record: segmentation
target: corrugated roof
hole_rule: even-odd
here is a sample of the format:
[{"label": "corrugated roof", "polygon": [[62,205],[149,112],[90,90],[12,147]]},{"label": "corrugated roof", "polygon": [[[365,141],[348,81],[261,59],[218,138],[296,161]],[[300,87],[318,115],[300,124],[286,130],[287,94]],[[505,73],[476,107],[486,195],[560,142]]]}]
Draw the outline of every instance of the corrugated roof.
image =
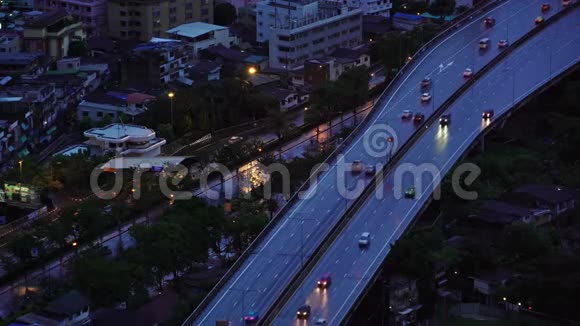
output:
[{"label": "corrugated roof", "polygon": [[171,29],[166,31],[166,33],[171,34],[192,38],[196,38],[197,37],[214,31],[227,29],[227,27],[200,22],[192,22],[194,23],[183,24]]}]

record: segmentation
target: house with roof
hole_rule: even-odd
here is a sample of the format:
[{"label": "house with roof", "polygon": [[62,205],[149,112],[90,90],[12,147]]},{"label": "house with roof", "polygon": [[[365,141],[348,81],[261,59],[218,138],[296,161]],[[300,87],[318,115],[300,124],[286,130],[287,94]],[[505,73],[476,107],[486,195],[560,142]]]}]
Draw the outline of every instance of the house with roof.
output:
[{"label": "house with roof", "polygon": [[391,26],[390,21],[387,17],[382,16],[368,15],[363,15],[362,25],[363,39],[373,42],[373,40],[377,39],[385,34],[391,30]]},{"label": "house with roof", "polygon": [[155,131],[143,126],[118,123],[114,123],[101,128],[93,128],[84,132],[84,136],[89,139],[84,143],[89,147],[91,155],[96,155],[111,154],[117,156],[128,156],[151,157],[158,156],[161,152],[161,146],[167,143],[165,139],[156,137]]},{"label": "house with roof", "polygon": [[179,40],[187,43],[190,45],[193,55],[197,55],[199,51],[219,45],[228,48],[239,44],[239,39],[231,34],[228,27],[222,26],[201,22],[194,22],[192,23],[182,24],[166,31],[166,34],[170,36],[173,39]]},{"label": "house with roof", "polygon": [[210,47],[200,52],[199,57],[203,59],[212,60],[226,66],[236,69],[243,69],[246,65],[245,60],[249,55],[246,53],[226,47],[222,45],[215,45],[217,46]]},{"label": "house with roof", "polygon": [[69,55],[68,51],[70,44],[74,41],[81,41],[85,40],[85,32],[83,28],[83,24],[64,10],[54,10],[34,17],[26,21],[24,27],[22,36],[24,50],[28,52],[37,52],[44,53],[55,59],[60,59]]},{"label": "house with roof", "polygon": [[401,275],[393,275],[389,277],[388,286],[388,297],[389,301],[388,305],[389,313],[389,324],[397,325],[413,323],[417,321],[417,312],[422,306],[419,302],[419,295],[417,287],[417,281]]},{"label": "house with roof", "polygon": [[91,323],[90,314],[90,300],[76,290],[70,292],[50,302],[45,308],[38,312],[29,313],[16,319],[16,325],[33,325],[54,326],[87,325]]},{"label": "house with roof", "polygon": [[411,31],[420,26],[423,25],[425,20],[423,16],[419,15],[398,12],[393,15],[393,25],[395,28],[407,31]]},{"label": "house with roof", "polygon": [[551,210],[544,208],[534,208],[525,206],[521,206],[514,203],[510,203],[505,201],[489,200],[483,202],[476,213],[469,216],[472,220],[479,222],[478,225],[481,225],[502,228],[508,225],[518,222],[529,224],[540,225],[548,222],[551,215]]},{"label": "house with roof", "polygon": [[517,273],[510,270],[498,268],[498,269],[489,270],[483,271],[469,278],[473,280],[473,288],[475,292],[479,294],[486,303],[490,304],[495,293],[500,289],[505,287],[521,276]]},{"label": "house with roof", "polygon": [[547,220],[541,224],[552,221],[554,219],[572,210],[575,206],[575,194],[572,190],[562,186],[548,185],[537,185],[532,184],[522,186],[504,195],[502,199],[510,203],[534,209],[540,209],[549,210],[550,214],[544,218]]},{"label": "house with roof", "polygon": [[0,74],[3,75],[20,76],[23,78],[34,78],[42,74],[49,69],[52,62],[51,58],[43,53],[35,52],[18,52],[16,53],[0,53]]},{"label": "house with roof", "polygon": [[267,69],[269,64],[269,57],[265,56],[255,55],[251,55],[244,59],[244,61],[248,68],[252,67],[256,69],[257,71],[261,71]]},{"label": "house with roof", "polygon": [[206,83],[204,82],[215,81],[220,80],[221,65],[217,62],[202,60],[196,64],[188,70],[188,76],[195,84]]},{"label": "house with roof", "polygon": [[87,120],[93,122],[97,122],[107,117],[113,122],[133,122],[135,117],[145,112],[150,104],[156,100],[156,96],[134,92],[129,93],[109,91],[110,92],[97,92],[86,96],[82,102],[78,105],[77,114],[77,120],[82,121]]}]

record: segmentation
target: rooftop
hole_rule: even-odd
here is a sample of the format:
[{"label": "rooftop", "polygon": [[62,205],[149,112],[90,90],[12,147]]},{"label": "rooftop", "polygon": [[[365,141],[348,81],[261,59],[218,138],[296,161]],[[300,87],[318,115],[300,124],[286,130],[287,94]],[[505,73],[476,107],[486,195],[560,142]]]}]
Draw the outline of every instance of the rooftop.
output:
[{"label": "rooftop", "polygon": [[242,62],[249,56],[241,52],[233,49],[227,48],[220,44],[221,45],[213,46],[202,51],[213,56],[220,57],[228,61],[235,62]]},{"label": "rooftop", "polygon": [[85,153],[89,151],[89,148],[85,145],[72,145],[52,155],[53,157],[56,156],[71,156]]},{"label": "rooftop", "polygon": [[159,156],[155,157],[120,157],[111,159],[110,161],[103,165],[103,169],[109,168],[118,169],[125,169],[139,167],[148,169],[152,167],[161,167],[174,166],[181,163],[185,160],[189,158],[184,156]]},{"label": "rooftop", "polygon": [[572,191],[564,187],[551,185],[531,185],[525,185],[514,190],[513,193],[524,193],[529,195],[535,198],[543,200],[552,203],[556,203],[564,201],[573,199],[574,195]]},{"label": "rooftop", "polygon": [[20,53],[0,53],[0,64],[5,65],[14,65],[12,64],[24,65],[29,64],[45,55],[41,53],[19,52]]},{"label": "rooftop", "polygon": [[[439,19],[442,17],[440,16],[436,16],[431,14],[427,12],[420,15],[425,18],[435,19]],[[455,19],[456,16],[455,15],[452,15],[448,16],[443,16],[444,21],[450,21],[454,19]]]},{"label": "rooftop", "polygon": [[150,42],[139,44],[132,49],[132,53],[136,54],[141,52],[146,53],[152,51],[165,51],[170,49],[182,47],[184,45],[181,41],[175,40],[170,40],[172,41],[156,42],[152,41]]},{"label": "rooftop", "polygon": [[190,67],[189,74],[206,74],[214,71],[220,68],[221,66],[220,64],[212,61],[203,60],[198,63],[191,68]]},{"label": "rooftop", "polygon": [[246,58],[245,58],[244,62],[249,63],[255,64],[264,61],[268,61],[268,56],[251,55]]},{"label": "rooftop", "polygon": [[155,131],[146,127],[142,126],[126,124],[115,123],[109,125],[102,128],[93,128],[86,131],[84,133],[85,136],[95,138],[99,140],[106,141],[116,140],[121,141],[127,141],[131,138],[150,138],[155,136]]},{"label": "rooftop", "polygon": [[412,21],[420,21],[425,17],[423,17],[420,15],[403,13],[399,12],[396,12],[393,16],[394,19],[400,19]]},{"label": "rooftop", "polygon": [[43,310],[53,313],[65,315],[69,316],[87,308],[90,304],[89,300],[79,292],[73,289],[72,291],[64,295],[49,303],[47,307]]},{"label": "rooftop", "polygon": [[353,60],[357,60],[358,59],[363,55],[367,53],[367,48],[365,47],[361,47],[363,48],[356,49],[342,48],[338,48],[334,51],[332,52],[331,56],[337,58]]},{"label": "rooftop", "polygon": [[65,10],[56,10],[48,12],[35,16],[24,24],[27,27],[37,27],[35,28],[43,27],[47,27],[56,23],[69,15]]},{"label": "rooftop", "polygon": [[166,31],[167,34],[173,34],[185,37],[191,38],[195,38],[208,33],[216,31],[221,30],[227,29],[227,27],[200,22],[192,22],[194,23],[183,24]]}]

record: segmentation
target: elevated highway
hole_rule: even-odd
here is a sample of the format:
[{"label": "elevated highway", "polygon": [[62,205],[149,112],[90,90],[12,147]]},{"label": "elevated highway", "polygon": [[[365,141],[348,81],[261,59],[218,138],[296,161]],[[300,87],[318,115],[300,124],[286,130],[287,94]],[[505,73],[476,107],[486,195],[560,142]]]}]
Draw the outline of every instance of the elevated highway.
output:
[{"label": "elevated highway", "polygon": [[[319,176],[317,186],[307,190],[305,198],[294,197],[290,202],[258,238],[187,321],[183,325],[213,325],[216,320],[229,320],[235,325],[243,324],[242,316],[251,310],[264,314],[279,296],[290,281],[300,270],[304,262],[313,253],[353,201],[340,195],[340,183],[351,189],[369,182],[370,178],[339,173],[336,163],[337,153],[343,154],[345,163],[357,160],[381,167],[398,148],[410,138],[416,130],[414,123],[401,123],[400,113],[405,109],[423,113],[427,117],[466,82],[462,75],[466,67],[476,72],[498,55],[502,51],[494,44],[501,39],[515,41],[534,28],[534,18],[539,15],[542,1],[518,0],[493,1],[481,11],[465,18],[418,53],[382,96],[365,122],[349,137],[328,162],[331,168]],[[373,138],[373,133],[387,125],[396,139],[385,153],[374,151],[366,140]],[[420,82],[426,75],[432,79],[431,89],[432,99],[426,105],[420,102]],[[488,51],[479,51],[478,42],[483,36],[492,39]],[[554,0],[549,0],[553,9],[543,15],[549,17],[562,9],[561,2]],[[497,21],[493,27],[487,28],[483,23],[483,17],[492,16]]]},{"label": "elevated highway", "polygon": [[[571,67],[577,68],[580,61],[580,8],[575,8],[532,37],[491,68],[466,91],[457,98],[443,113],[451,114],[451,124],[445,129],[437,123],[430,126],[428,130],[404,155],[391,171],[384,178],[383,185],[387,188],[394,188],[394,192],[386,193],[384,198],[369,197],[334,241],[318,260],[314,267],[284,304],[272,323],[276,325],[302,324],[296,318],[297,308],[306,303],[312,307],[312,319],[325,318],[331,326],[343,323],[388,254],[391,246],[403,233],[427,202],[445,174],[451,171],[455,164],[489,126],[490,122],[482,120],[482,112],[493,109],[495,113],[494,119],[500,119],[514,107]],[[316,283],[320,276],[329,272],[333,275],[331,288],[322,291],[317,288]],[[406,199],[397,194],[413,184],[418,187],[415,199]],[[363,232],[371,232],[370,246],[364,250],[358,247],[357,241]],[[422,187],[417,185],[417,173],[421,180]],[[404,170],[412,173],[401,174]]]}]

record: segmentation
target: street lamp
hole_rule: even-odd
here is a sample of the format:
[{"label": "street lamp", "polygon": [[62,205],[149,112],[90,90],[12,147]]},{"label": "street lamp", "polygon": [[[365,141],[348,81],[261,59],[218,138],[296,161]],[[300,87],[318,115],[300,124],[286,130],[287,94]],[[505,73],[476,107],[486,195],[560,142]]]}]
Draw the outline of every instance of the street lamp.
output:
[{"label": "street lamp", "polygon": [[251,75],[255,74],[257,72],[256,68],[252,66],[253,67],[249,67],[248,69],[248,73]]},{"label": "street lamp", "polygon": [[175,94],[173,92],[169,92],[168,95],[170,99],[171,117],[171,123],[173,129],[173,122],[174,124],[173,115],[173,98]]},{"label": "street lamp", "polygon": [[23,164],[23,160],[19,160],[21,161],[18,161],[19,166],[20,178],[20,182],[22,182],[22,174]]}]

